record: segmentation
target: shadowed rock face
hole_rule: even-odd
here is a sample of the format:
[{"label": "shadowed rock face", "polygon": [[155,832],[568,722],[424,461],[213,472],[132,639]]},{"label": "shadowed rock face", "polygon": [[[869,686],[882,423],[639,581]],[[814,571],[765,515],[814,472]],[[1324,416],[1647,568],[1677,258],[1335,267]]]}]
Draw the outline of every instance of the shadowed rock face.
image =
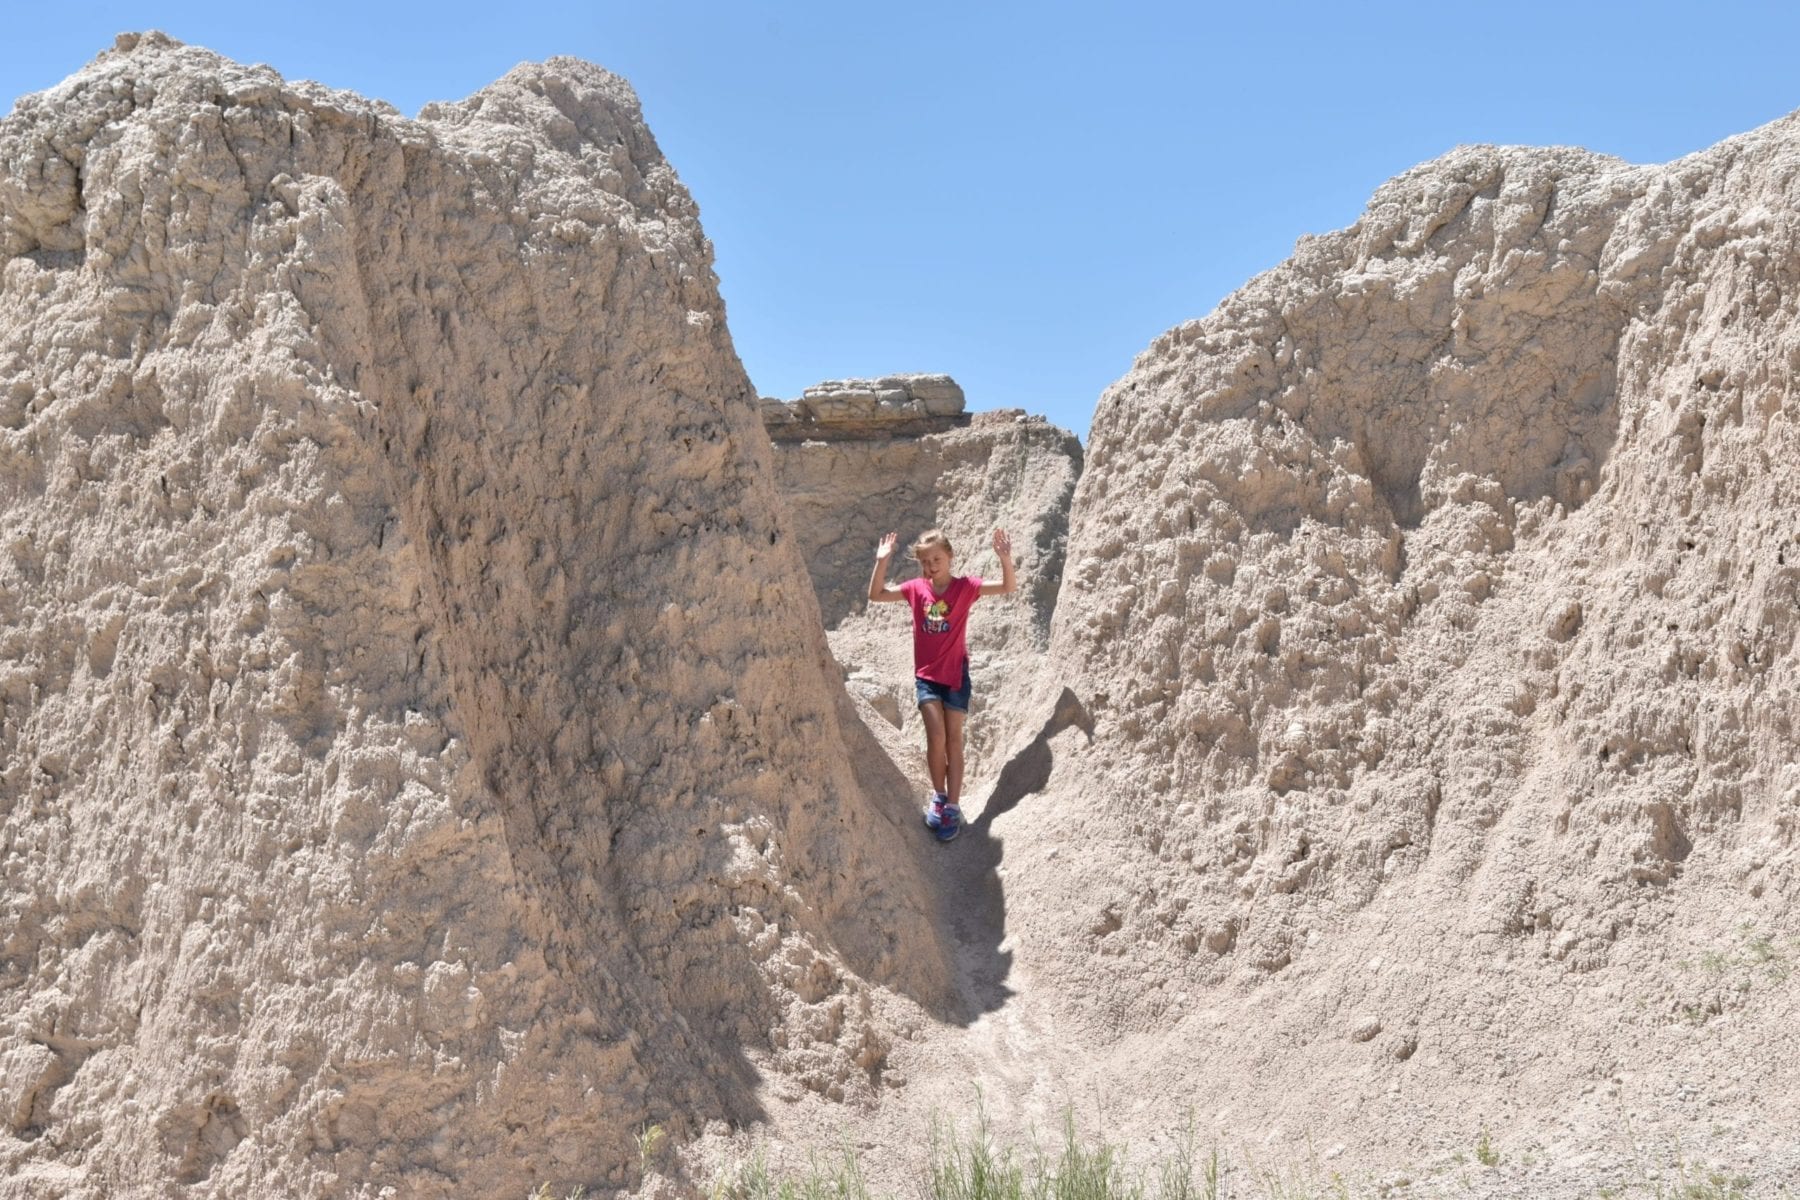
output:
[{"label": "shadowed rock face", "polygon": [[[1349,1087],[1428,1089],[1446,1111],[1476,1082],[1519,1081],[1543,1112],[1610,1072],[1657,1023],[1713,1005],[1669,960],[1675,946],[1740,955],[1742,938],[1790,926],[1794,915],[1800,617],[1800,432],[1793,377],[1800,360],[1800,123],[1792,118],[1665,167],[1637,167],[1571,150],[1465,148],[1389,182],[1352,229],[1302,241],[1295,255],[1200,319],[1164,334],[1101,399],[1074,510],[1051,661],[1096,717],[1094,748],[1058,761],[1054,836],[1079,839],[1113,874],[1051,881],[1021,902],[1071,915],[1054,923],[1069,951],[1056,977],[1132,1026],[1169,1018],[1166,997],[1184,983],[1265,987],[1258,1047],[1224,1032],[1197,1040],[1215,1070]],[[1781,1005],[1759,986],[1728,1000],[1745,1062],[1771,1063]],[[1082,944],[1135,965],[1100,990],[1083,982]],[[1652,1069],[1714,1077],[1725,1065],[1695,1051]],[[1620,1019],[1618,994],[1652,996],[1653,1016]],[[1381,1038],[1335,1036],[1372,1012]],[[1796,1099],[1763,1065],[1754,1085]]]},{"label": "shadowed rock face", "polygon": [[840,1098],[879,1087],[887,1037],[865,978],[937,1006],[947,978],[903,832],[868,802],[839,742],[849,708],[836,687],[803,563],[779,519],[756,401],[731,348],[697,214],[619,79],[571,59],[524,67],[462,103],[428,107],[419,118],[151,36],[130,38],[52,92],[25,99],[0,126],[0,808],[6,848],[0,912],[0,1195],[97,1196],[188,1185],[200,1194],[523,1195],[534,1183],[620,1185],[636,1176],[635,1125],[754,1117],[756,1076]]}]

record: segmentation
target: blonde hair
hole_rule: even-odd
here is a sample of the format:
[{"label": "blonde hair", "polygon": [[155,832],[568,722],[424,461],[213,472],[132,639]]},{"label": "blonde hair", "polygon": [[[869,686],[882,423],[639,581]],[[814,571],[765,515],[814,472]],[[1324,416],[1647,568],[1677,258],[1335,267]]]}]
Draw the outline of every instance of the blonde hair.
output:
[{"label": "blonde hair", "polygon": [[941,548],[954,558],[954,551],[950,542],[941,529],[933,528],[921,534],[911,547],[912,556],[917,560],[928,549]]}]

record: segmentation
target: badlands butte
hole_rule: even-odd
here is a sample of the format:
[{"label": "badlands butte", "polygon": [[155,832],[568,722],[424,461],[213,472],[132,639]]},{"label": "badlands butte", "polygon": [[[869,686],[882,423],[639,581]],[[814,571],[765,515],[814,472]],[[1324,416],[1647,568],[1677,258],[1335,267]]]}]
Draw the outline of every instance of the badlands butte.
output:
[{"label": "badlands butte", "polygon": [[[1065,1110],[1148,1161],[1189,1121],[1248,1196],[1257,1165],[1400,1195],[1661,1195],[1709,1171],[1740,1195],[1793,1195],[1800,1159],[1799,975],[1800,120],[1789,118],[1662,167],[1564,149],[1464,147],[1384,184],[1353,227],[1315,238],[1205,316],[1162,334],[1100,401],[1086,445],[1025,413],[974,413],[940,375],[832,382],[788,404],[760,401],[733,349],[699,216],[621,79],[569,58],[522,66],[467,100],[399,111],[152,35],[131,36],[0,124],[0,1197],[522,1197],[536,1187],[681,1196],[757,1145],[778,1165],[852,1145],[882,1185],[910,1191],[933,1112],[969,1119],[979,1090],[998,1137],[1053,1129]],[[1026,586],[977,608],[968,832],[947,847],[926,839],[903,615],[858,601],[880,531],[945,525],[967,570],[992,573],[986,530],[1012,530]]]}]

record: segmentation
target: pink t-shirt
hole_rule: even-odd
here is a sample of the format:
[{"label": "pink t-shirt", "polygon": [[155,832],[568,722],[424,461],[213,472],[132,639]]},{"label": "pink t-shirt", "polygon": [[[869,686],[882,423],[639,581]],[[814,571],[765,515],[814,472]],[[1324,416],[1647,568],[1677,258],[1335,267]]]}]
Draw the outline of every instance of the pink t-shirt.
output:
[{"label": "pink t-shirt", "polygon": [[967,656],[965,632],[968,615],[980,592],[982,581],[979,577],[953,577],[942,596],[934,592],[929,580],[922,577],[905,581],[899,588],[909,603],[913,616],[915,676],[954,688],[961,686]]}]

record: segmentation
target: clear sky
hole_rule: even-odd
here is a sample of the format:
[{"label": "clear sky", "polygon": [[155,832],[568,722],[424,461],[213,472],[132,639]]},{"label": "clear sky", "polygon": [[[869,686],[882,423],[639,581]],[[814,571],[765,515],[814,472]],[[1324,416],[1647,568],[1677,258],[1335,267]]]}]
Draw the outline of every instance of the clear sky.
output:
[{"label": "clear sky", "polygon": [[521,61],[568,53],[598,62],[633,82],[660,144],[696,197],[713,242],[735,343],[761,393],[789,397],[823,377],[945,370],[964,384],[972,408],[1023,406],[1085,435],[1095,400],[1159,331],[1205,312],[1251,276],[1283,260],[1300,234],[1347,226],[1382,180],[1463,142],[1574,144],[1643,163],[1681,156],[1800,108],[1800,5],[1771,3],[1452,3],[1030,4],[661,2],[611,3],[176,3],[88,1],[10,6],[0,47],[0,108],[77,70],[122,30],[156,28],[232,57],[386,99],[411,115],[427,100],[462,98]]}]

